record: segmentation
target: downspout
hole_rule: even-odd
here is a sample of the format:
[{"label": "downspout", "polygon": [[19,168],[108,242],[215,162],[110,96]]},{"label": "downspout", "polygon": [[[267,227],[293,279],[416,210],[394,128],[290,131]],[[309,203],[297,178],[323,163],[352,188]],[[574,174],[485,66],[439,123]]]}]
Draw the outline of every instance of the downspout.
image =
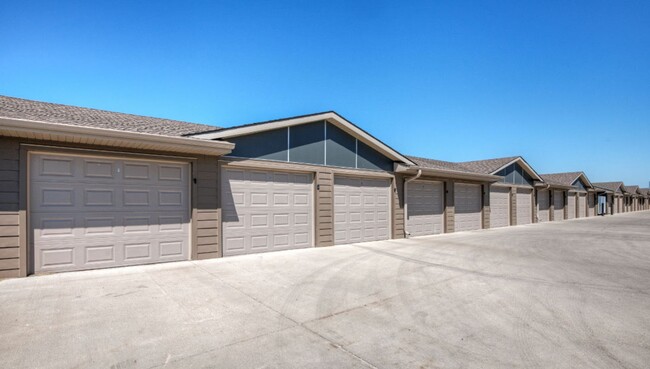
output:
[{"label": "downspout", "polygon": [[419,169],[416,175],[405,180],[404,183],[404,228],[405,238],[409,238],[410,237],[410,233],[408,230],[408,183],[417,179],[421,176],[423,170]]}]

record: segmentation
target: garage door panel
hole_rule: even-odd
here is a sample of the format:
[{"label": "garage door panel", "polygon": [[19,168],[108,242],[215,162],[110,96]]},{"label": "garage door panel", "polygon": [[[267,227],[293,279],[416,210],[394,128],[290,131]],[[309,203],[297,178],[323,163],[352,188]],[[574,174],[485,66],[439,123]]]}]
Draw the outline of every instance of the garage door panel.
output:
[{"label": "garage door panel", "polygon": [[497,187],[495,186],[490,188],[490,224],[491,228],[505,227],[510,225],[510,188],[506,187]]},{"label": "garage door panel", "polygon": [[540,190],[537,195],[538,209],[538,222],[544,222],[549,220],[550,204],[550,200],[549,196],[550,194],[549,190]]},{"label": "garage door panel", "polygon": [[388,201],[390,185],[389,180],[381,180],[336,176],[334,182],[334,244],[341,244],[388,239],[390,223],[389,218],[389,205]]},{"label": "garage door panel", "polygon": [[35,271],[64,271],[128,265],[173,260],[186,260],[189,254],[189,165],[171,162],[128,160],[110,157],[83,157],[54,154],[32,154],[30,158],[30,243],[34,250]]},{"label": "garage door panel", "polygon": [[444,217],[443,208],[443,186],[442,182],[426,181],[414,181],[408,183],[408,196],[407,200],[408,204],[407,225],[410,235],[415,237],[420,236],[439,234],[443,232]]},{"label": "garage door panel", "polygon": [[517,207],[516,205],[517,213],[517,224],[519,225],[530,224],[532,221],[532,189],[522,189],[518,189],[516,194],[517,198]]},{"label": "garage door panel", "polygon": [[576,199],[575,194],[569,194],[568,199],[567,205],[568,209],[568,215],[567,219],[574,219],[576,215]]},{"label": "garage door panel", "polygon": [[578,199],[578,213],[577,218],[581,218],[586,216],[587,207],[586,194],[580,194],[579,198]]},{"label": "garage door panel", "polygon": [[311,174],[258,170],[245,170],[228,168],[222,171],[223,231],[223,254],[227,256],[299,248],[312,246],[312,221],[313,217],[312,198],[313,178]]},{"label": "garage door panel", "polygon": [[465,231],[481,229],[481,222],[482,218],[481,213],[481,207],[482,203],[481,198],[481,186],[473,184],[455,183],[454,187],[455,191],[454,197],[455,201],[455,231]]}]

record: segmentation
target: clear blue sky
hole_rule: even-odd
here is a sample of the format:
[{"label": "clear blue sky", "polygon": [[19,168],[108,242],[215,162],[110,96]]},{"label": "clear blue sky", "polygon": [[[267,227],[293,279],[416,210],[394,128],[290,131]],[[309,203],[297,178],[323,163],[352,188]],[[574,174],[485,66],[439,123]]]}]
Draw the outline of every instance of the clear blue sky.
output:
[{"label": "clear blue sky", "polygon": [[621,180],[647,187],[650,176],[650,1],[408,1],[319,1],[204,1],[3,1],[0,5],[0,94],[26,98],[226,126],[328,110],[335,110],[403,153],[453,161],[522,155],[541,173],[582,170],[594,181]]}]

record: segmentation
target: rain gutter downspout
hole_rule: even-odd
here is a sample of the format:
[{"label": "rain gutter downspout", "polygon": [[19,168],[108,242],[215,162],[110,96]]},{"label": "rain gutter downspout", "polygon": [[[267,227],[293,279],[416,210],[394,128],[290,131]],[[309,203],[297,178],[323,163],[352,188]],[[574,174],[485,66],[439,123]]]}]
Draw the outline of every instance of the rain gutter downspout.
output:
[{"label": "rain gutter downspout", "polygon": [[405,179],[404,186],[404,228],[405,238],[409,238],[410,237],[410,233],[408,230],[408,200],[407,202],[408,196],[408,183],[417,179],[422,175],[422,171],[423,170],[419,169],[416,175],[407,179]]}]

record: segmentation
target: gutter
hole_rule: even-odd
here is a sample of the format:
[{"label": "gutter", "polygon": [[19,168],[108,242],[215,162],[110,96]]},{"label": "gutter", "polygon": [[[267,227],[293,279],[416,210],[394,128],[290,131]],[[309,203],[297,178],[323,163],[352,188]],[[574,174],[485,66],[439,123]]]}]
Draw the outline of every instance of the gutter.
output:
[{"label": "gutter", "polygon": [[407,167],[401,164],[396,167],[395,172],[400,173],[412,173],[415,171],[422,171],[422,175],[429,175],[448,179],[471,180],[485,182],[491,182],[491,183],[500,181],[503,177],[494,175],[450,170],[428,168],[424,168],[417,166],[413,166]]},{"label": "gutter", "polygon": [[410,237],[410,233],[408,230],[408,183],[417,179],[421,176],[423,170],[419,169],[418,168],[417,174],[414,176],[404,180],[404,186],[404,228],[405,238],[409,238]]},{"label": "gutter", "polygon": [[117,130],[55,123],[23,119],[0,117],[0,136],[13,137],[91,145],[131,148],[140,148],[189,154],[198,154],[218,156],[225,155],[231,152],[235,145],[229,142],[221,141],[213,141],[171,136]]}]

